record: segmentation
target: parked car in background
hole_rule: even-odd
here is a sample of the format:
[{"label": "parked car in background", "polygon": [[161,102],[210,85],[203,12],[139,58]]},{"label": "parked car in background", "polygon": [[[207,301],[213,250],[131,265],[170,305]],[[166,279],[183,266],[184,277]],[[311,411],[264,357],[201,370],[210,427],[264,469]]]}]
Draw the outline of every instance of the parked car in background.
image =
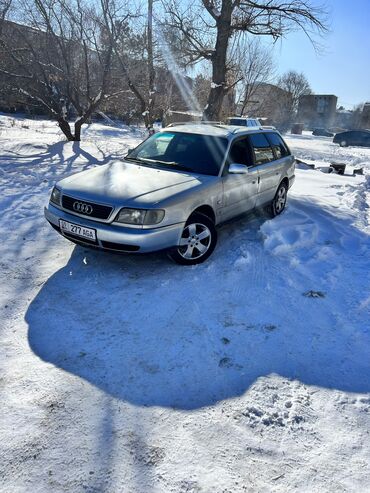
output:
[{"label": "parked car in background", "polygon": [[334,134],[326,129],[324,128],[316,128],[312,131],[312,135],[316,136],[320,136],[333,137]]},{"label": "parked car in background", "polygon": [[338,143],[341,147],[354,146],[359,146],[370,147],[370,130],[355,130],[351,131],[347,131],[338,133],[334,136],[333,141],[334,143]]},{"label": "parked car in background", "polygon": [[60,234],[75,243],[110,251],[129,252],[148,252],[167,249],[172,259],[178,263],[188,265],[200,263],[207,259],[214,250],[217,240],[216,225],[257,208],[268,206],[273,217],[284,211],[288,191],[295,179],[295,160],[280,134],[272,128],[256,127],[248,128],[214,124],[173,124],[148,138],[122,160],[81,172],[63,179],[54,186],[45,214],[47,220]]},{"label": "parked car in background", "polygon": [[256,127],[261,126],[261,124],[259,120],[255,118],[239,117],[229,117],[227,121],[228,125],[234,125],[250,127]]}]

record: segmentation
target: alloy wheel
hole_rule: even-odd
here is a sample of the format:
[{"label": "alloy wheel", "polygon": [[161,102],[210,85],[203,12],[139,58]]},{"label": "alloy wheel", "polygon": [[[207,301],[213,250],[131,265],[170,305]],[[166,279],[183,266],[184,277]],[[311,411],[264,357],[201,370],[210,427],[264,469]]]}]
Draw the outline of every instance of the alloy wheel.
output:
[{"label": "alloy wheel", "polygon": [[179,254],[186,260],[193,260],[198,259],[205,255],[210,247],[212,238],[210,229],[206,225],[199,223],[191,223],[184,228],[183,232],[178,249]]},{"label": "alloy wheel", "polygon": [[287,191],[285,187],[286,186],[281,186],[276,196],[275,201],[275,209],[277,214],[280,214],[284,208],[286,203],[287,197]]}]

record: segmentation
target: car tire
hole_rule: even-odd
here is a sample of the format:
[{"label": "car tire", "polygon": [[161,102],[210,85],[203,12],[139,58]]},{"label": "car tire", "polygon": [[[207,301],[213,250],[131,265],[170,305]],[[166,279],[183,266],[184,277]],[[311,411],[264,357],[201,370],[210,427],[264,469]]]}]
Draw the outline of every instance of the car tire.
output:
[{"label": "car tire", "polygon": [[276,193],[274,198],[270,206],[270,212],[272,217],[275,217],[281,214],[285,208],[287,199],[288,186],[285,182],[281,182],[279,186]]},{"label": "car tire", "polygon": [[346,140],[342,140],[341,142],[340,140],[340,146],[343,147],[347,147],[348,145],[348,144]]},{"label": "car tire", "polygon": [[213,221],[206,215],[199,213],[194,213],[189,218],[184,227],[180,241],[180,245],[172,249],[168,253],[169,258],[180,265],[193,265],[201,263],[208,259],[213,252],[217,242],[217,232]]}]

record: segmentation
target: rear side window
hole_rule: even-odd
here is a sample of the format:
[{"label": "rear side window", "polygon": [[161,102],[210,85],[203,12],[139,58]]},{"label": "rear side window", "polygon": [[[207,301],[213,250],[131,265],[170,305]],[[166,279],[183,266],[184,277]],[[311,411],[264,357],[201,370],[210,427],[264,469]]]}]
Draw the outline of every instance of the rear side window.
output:
[{"label": "rear side window", "polygon": [[283,140],[278,134],[274,133],[268,133],[266,135],[275,153],[277,159],[290,155],[290,152],[288,148]]},{"label": "rear side window", "polygon": [[258,165],[266,163],[275,160],[274,155],[269,143],[265,135],[260,133],[250,135],[250,141],[254,152],[255,160],[255,164]]}]

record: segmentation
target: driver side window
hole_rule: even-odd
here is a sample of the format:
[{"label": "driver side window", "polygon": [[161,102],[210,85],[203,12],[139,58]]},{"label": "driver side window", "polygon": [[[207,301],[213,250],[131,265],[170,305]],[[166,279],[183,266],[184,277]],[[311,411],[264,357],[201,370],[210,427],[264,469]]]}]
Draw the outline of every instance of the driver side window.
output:
[{"label": "driver side window", "polygon": [[248,138],[244,138],[238,140],[233,143],[229,152],[228,165],[233,164],[231,163],[243,164],[249,167],[254,165],[253,161],[251,148],[249,142]]}]

